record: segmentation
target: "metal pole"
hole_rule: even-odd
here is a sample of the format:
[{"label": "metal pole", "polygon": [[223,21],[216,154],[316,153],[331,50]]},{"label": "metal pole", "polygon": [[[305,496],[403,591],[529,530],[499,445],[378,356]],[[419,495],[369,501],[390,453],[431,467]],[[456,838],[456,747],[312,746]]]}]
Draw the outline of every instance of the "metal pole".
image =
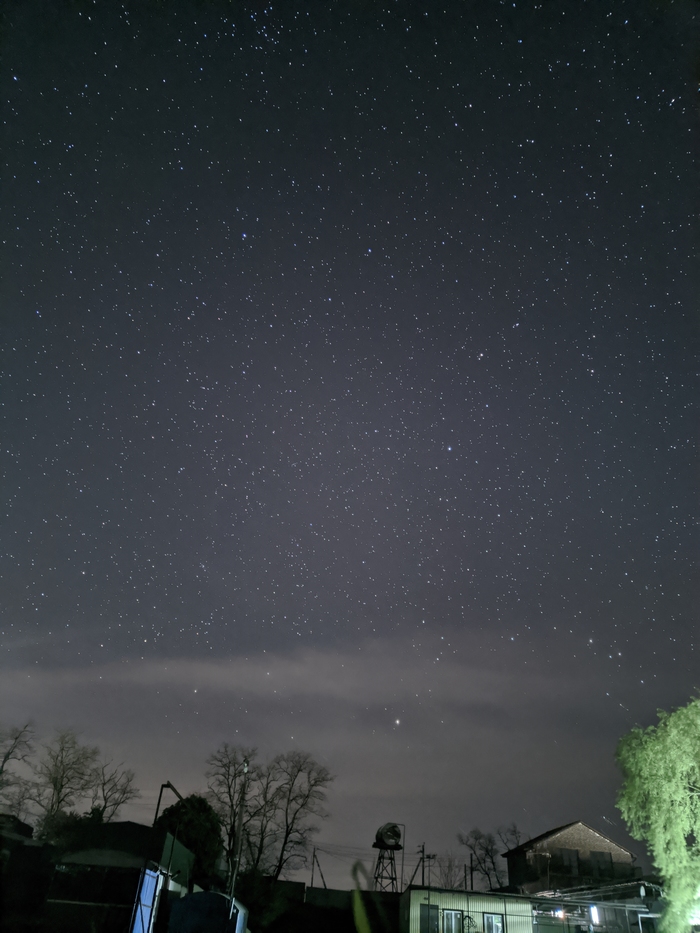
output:
[{"label": "metal pole", "polygon": [[173,791],[180,801],[184,800],[182,796],[172,784],[172,783],[168,781],[161,785],[154,820],[152,825],[155,826],[158,817],[163,791],[164,789],[168,788]]},{"label": "metal pole", "polygon": [[312,869],[310,887],[314,887],[314,874],[316,858],[316,851],[315,846],[312,851]]},{"label": "metal pole", "polygon": [[404,862],[406,842],[405,841],[405,824],[396,824],[403,827],[403,831],[402,842],[403,843],[402,850],[401,873],[401,882],[399,888],[400,891],[403,891],[404,879]]},{"label": "metal pole", "polygon": [[317,855],[316,857],[316,863],[319,870],[319,873],[325,890],[326,888],[327,890],[327,886],[320,864],[320,862]]},{"label": "metal pole", "polygon": [[243,838],[243,833],[241,824],[244,811],[245,797],[247,786],[249,763],[247,757],[244,761],[244,776],[237,822],[239,831],[239,836],[234,870],[231,881],[230,895],[233,903],[236,882],[239,869]]}]

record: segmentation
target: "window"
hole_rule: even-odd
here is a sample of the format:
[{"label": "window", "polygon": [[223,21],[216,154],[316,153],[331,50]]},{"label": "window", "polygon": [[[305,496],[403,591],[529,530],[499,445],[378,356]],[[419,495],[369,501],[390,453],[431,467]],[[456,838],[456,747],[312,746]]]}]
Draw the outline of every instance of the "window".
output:
[{"label": "window", "polygon": [[504,933],[503,915],[493,914],[485,914],[483,915],[484,925],[484,933]]},{"label": "window", "polygon": [[443,915],[443,933],[463,933],[463,917],[461,911],[451,910],[444,910]]},{"label": "window", "polygon": [[557,848],[552,851],[553,858],[552,871],[568,875],[575,876],[579,875],[579,866],[578,851],[573,849]]},{"label": "window", "polygon": [[161,880],[159,873],[147,870],[143,870],[138,896],[136,902],[132,929],[133,933],[150,933],[152,928],[153,912]]},{"label": "window", "polygon": [[439,910],[437,905],[420,904],[420,933],[439,933]]},{"label": "window", "polygon": [[612,854],[609,852],[591,850],[590,858],[592,869],[592,873],[594,877],[603,878],[609,878],[613,877],[613,871]]}]

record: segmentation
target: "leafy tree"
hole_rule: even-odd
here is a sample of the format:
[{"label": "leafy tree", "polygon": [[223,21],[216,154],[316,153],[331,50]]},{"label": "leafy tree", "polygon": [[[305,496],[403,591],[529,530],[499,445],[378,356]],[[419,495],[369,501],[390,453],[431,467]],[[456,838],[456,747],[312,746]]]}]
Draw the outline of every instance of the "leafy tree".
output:
[{"label": "leafy tree", "polygon": [[643,729],[637,726],[621,739],[618,745],[616,757],[623,774],[623,784],[616,803],[633,837],[648,843],[656,866],[663,879],[666,904],[661,920],[661,933],[685,933],[689,927],[691,909],[697,904],[698,882],[700,875],[700,698],[696,698],[686,705],[670,713],[658,711],[659,724]]},{"label": "leafy tree", "polygon": [[222,851],[221,832],[221,823],[213,807],[205,797],[197,794],[191,794],[163,811],[156,822],[156,827],[166,829],[195,855],[193,874],[198,878],[205,881],[216,873],[216,865]]}]

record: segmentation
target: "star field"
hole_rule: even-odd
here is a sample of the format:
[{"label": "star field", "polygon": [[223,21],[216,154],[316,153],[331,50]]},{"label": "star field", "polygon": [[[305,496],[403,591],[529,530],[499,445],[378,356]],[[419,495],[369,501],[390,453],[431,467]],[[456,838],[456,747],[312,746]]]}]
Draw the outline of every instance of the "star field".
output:
[{"label": "star field", "polygon": [[[34,673],[90,669],[114,663],[219,662],[320,651],[355,654],[376,643],[435,665],[484,651],[518,680],[529,665],[565,663],[580,686],[596,669],[595,701],[641,712],[684,699],[696,685],[692,523],[696,492],[694,205],[697,201],[694,63],[698,54],[698,13],[695,4],[508,2],[421,4],[416,2],[51,4],[11,3],[3,31],[3,281],[2,398],[5,511],[2,533],[2,667]],[[367,729],[404,729],[403,699],[395,707],[366,705]],[[314,710],[289,699],[285,710],[311,724]],[[231,711],[224,722],[247,730]]]}]

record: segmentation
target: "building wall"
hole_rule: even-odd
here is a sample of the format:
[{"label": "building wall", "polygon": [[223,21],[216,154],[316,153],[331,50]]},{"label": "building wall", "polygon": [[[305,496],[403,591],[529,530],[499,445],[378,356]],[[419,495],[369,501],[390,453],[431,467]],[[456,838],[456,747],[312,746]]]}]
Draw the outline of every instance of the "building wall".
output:
[{"label": "building wall", "polygon": [[534,851],[550,851],[556,848],[567,848],[579,851],[584,858],[589,856],[592,850],[600,852],[610,853],[613,861],[631,864],[633,859],[631,853],[608,838],[583,824],[578,823],[561,831],[554,836],[535,844]]},{"label": "building wall", "polygon": [[443,916],[445,910],[460,911],[464,917],[463,927],[464,933],[485,933],[484,914],[493,914],[503,916],[503,933],[533,933],[532,910],[529,899],[488,893],[420,888],[411,888],[401,896],[400,925],[400,933],[421,933],[420,918],[420,904],[438,906],[438,933],[443,933]]},{"label": "building wall", "polygon": [[558,889],[587,884],[628,880],[640,874],[630,852],[584,824],[578,823],[552,835],[516,850],[507,856],[509,884],[528,893],[549,889]]}]

